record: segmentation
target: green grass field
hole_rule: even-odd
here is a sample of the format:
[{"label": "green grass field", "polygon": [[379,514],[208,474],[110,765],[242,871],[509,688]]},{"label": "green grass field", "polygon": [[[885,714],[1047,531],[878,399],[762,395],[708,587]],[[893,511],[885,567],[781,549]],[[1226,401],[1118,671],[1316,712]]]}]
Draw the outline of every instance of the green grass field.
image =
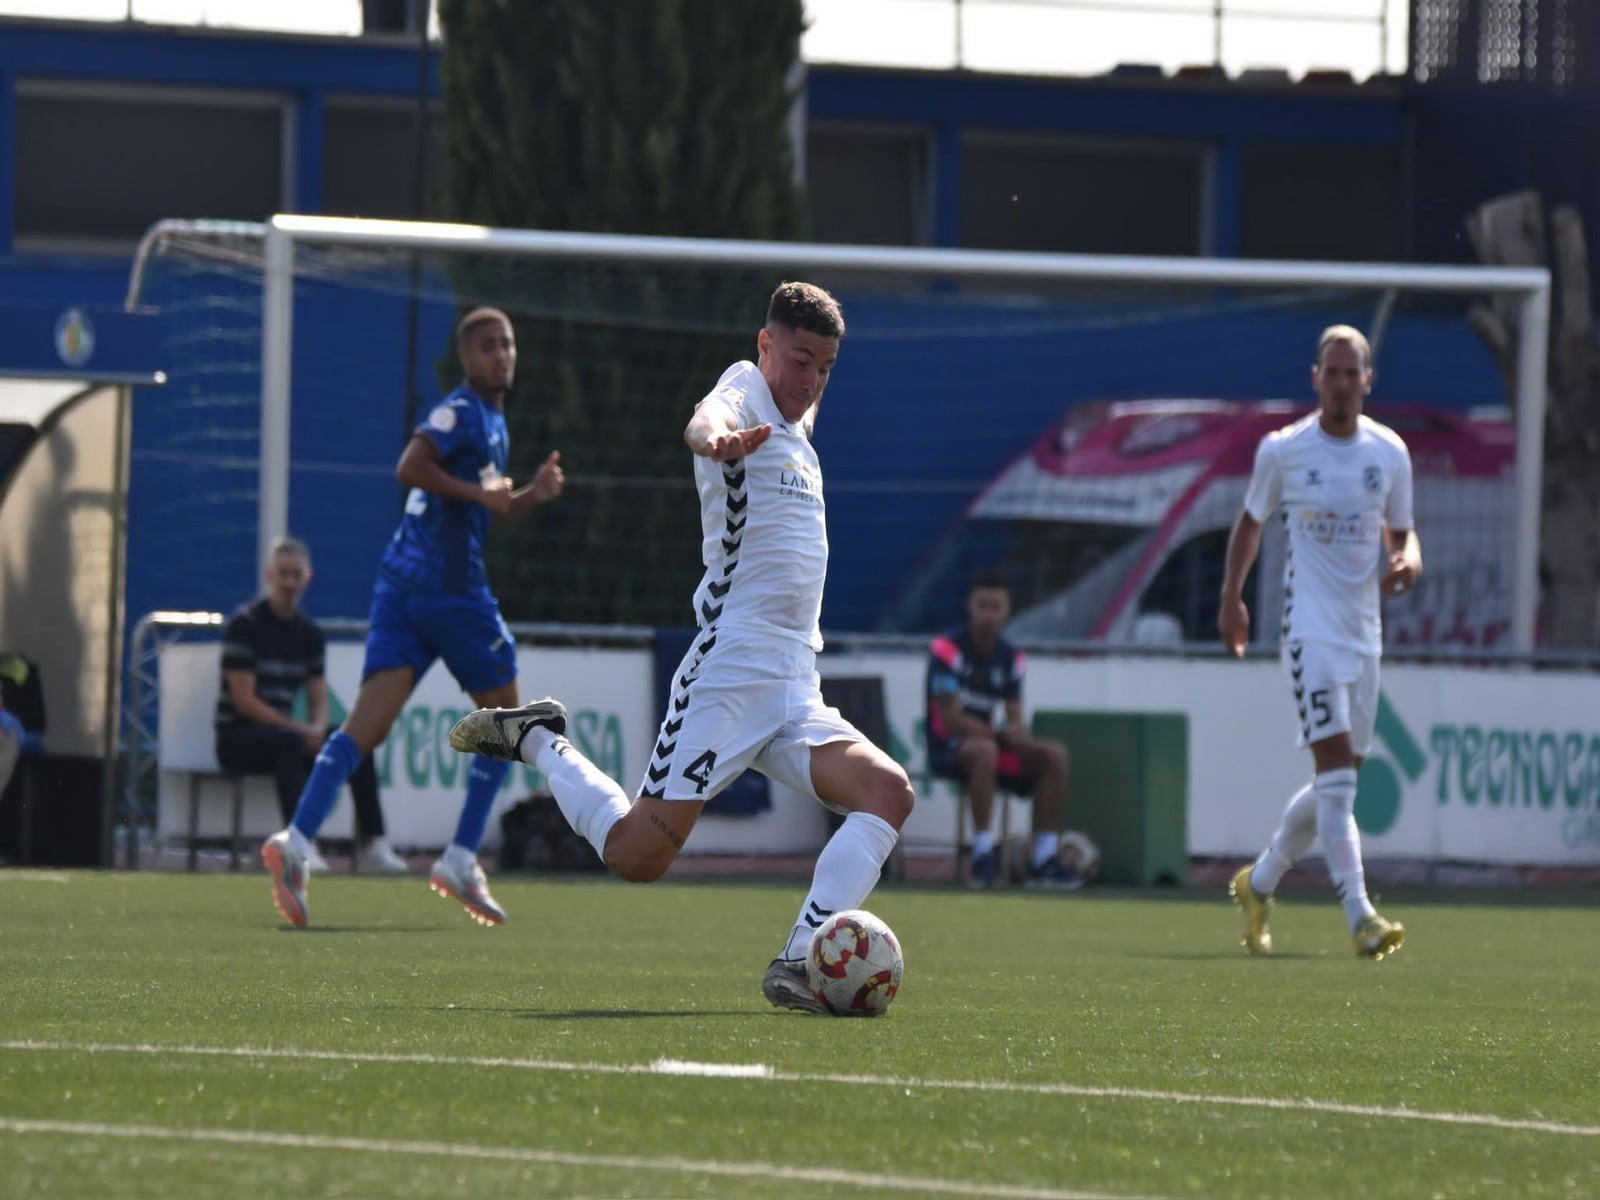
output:
[{"label": "green grass field", "polygon": [[1384,896],[1383,909],[1408,925],[1407,947],[1382,964],[1354,959],[1333,902],[1321,893],[1287,897],[1273,921],[1279,956],[1255,961],[1238,949],[1235,915],[1222,892],[1045,894],[883,888],[869,903],[900,934],[909,964],[898,1000],[882,1020],[833,1020],[769,1009],[758,978],[804,894],[804,884],[495,880],[510,922],[484,931],[421,880],[316,878],[310,930],[289,931],[271,907],[265,876],[6,872],[0,883],[0,1195],[70,1197],[685,1196],[1564,1197],[1600,1196],[1600,896],[1414,893]]}]

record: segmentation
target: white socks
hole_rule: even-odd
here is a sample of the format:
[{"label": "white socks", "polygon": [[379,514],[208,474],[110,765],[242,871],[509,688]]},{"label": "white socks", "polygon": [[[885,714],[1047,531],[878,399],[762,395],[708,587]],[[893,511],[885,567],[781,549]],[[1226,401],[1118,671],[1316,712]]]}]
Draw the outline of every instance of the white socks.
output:
[{"label": "white socks", "polygon": [[[1060,841],[1059,833],[1045,831],[1035,834],[1033,840],[1031,864],[1036,870],[1058,854]],[[995,834],[988,830],[974,831],[972,838],[972,855],[976,857],[991,853],[996,849],[997,841]]]},{"label": "white socks", "polygon": [[567,823],[603,857],[607,837],[613,827],[629,810],[631,803],[617,783],[588,760],[563,736],[556,735],[541,726],[529,730],[520,752],[546,776],[551,791]]},{"label": "white socks", "polygon": [[1268,846],[1256,861],[1250,876],[1250,886],[1259,896],[1270,896],[1275,892],[1283,876],[1310,848],[1317,835],[1316,794],[1312,784],[1308,783],[1293,795],[1286,806],[1283,817]]},{"label": "white socks", "polygon": [[[1031,864],[1035,869],[1041,868],[1059,852],[1060,834],[1046,831],[1035,834],[1033,840]],[[996,836],[989,830],[974,831],[972,838],[972,853],[975,858],[994,852],[997,846]]]},{"label": "white socks", "polygon": [[1352,767],[1321,773],[1314,780],[1317,803],[1317,830],[1335,889],[1340,899],[1352,933],[1364,918],[1376,914],[1366,894],[1359,836],[1353,813],[1357,784],[1357,772]]},{"label": "white socks", "polygon": [[287,828],[291,845],[297,854],[304,858],[310,858],[315,852],[314,843],[300,830],[291,823]]},{"label": "white socks", "polygon": [[861,907],[877,882],[882,868],[898,838],[897,830],[876,815],[857,812],[849,814],[822,850],[815,867],[812,886],[780,957],[789,960],[804,958],[815,930],[834,912]]},{"label": "white socks", "polygon": [[1058,854],[1060,843],[1060,836],[1058,832],[1046,832],[1035,833],[1034,838],[1032,856],[1032,867],[1036,870],[1042,869],[1046,864]]},{"label": "white socks", "polygon": [[1249,884],[1258,895],[1271,896],[1288,870],[1320,838],[1328,869],[1352,932],[1364,918],[1376,913],[1366,893],[1359,835],[1353,813],[1357,787],[1357,771],[1351,767],[1321,773],[1291,797],[1277,831],[1252,868]]},{"label": "white socks", "polygon": [[537,765],[538,754],[551,747],[559,737],[548,728],[542,725],[529,728],[524,735],[517,750],[518,759],[530,765]]},{"label": "white socks", "polygon": [[442,857],[446,864],[464,874],[470,874],[472,867],[478,862],[475,852],[453,842],[446,848]]}]

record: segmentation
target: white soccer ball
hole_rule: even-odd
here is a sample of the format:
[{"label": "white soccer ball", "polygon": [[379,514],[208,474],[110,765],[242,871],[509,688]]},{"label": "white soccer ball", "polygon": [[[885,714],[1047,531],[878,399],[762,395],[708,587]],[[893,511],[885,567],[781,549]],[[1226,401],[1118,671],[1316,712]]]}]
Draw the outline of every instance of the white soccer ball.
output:
[{"label": "white soccer ball", "polygon": [[1081,831],[1072,830],[1061,833],[1058,856],[1062,863],[1074,868],[1085,882],[1094,878],[1099,869],[1101,854],[1098,844],[1087,834]]},{"label": "white soccer ball", "polygon": [[895,997],[904,971],[903,955],[896,935],[880,918],[865,910],[846,910],[834,914],[821,925],[813,937],[806,960],[808,983],[815,997],[832,1015],[872,1017],[882,1014]]}]

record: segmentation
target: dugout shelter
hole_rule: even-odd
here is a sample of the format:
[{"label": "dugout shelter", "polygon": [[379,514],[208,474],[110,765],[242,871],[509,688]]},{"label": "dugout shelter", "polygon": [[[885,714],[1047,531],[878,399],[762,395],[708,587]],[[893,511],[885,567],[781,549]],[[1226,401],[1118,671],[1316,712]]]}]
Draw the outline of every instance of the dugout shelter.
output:
[{"label": "dugout shelter", "polygon": [[11,305],[0,308],[0,652],[26,660],[42,698],[42,724],[0,802],[0,860],[10,864],[94,866],[107,861],[112,797],[110,763],[116,762],[122,627],[124,521],[132,386],[159,386],[166,378],[155,361],[151,315],[83,305],[56,307]]}]

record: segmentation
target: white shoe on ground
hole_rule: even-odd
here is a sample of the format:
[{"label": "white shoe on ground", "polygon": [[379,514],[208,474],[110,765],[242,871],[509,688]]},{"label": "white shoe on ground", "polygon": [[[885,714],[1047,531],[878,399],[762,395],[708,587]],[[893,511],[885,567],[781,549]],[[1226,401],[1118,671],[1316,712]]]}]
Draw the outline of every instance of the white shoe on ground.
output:
[{"label": "white shoe on ground", "polygon": [[288,829],[273,834],[261,846],[261,859],[272,877],[274,903],[284,918],[297,927],[304,927],[309,920],[306,900],[307,880],[307,861],[295,847]]},{"label": "white shoe on ground", "polygon": [[473,919],[487,926],[497,925],[505,921],[506,913],[494,900],[488,889],[486,876],[480,864],[473,860],[470,869],[463,871],[452,864],[447,857],[442,857],[433,864],[430,874],[430,888],[440,895],[453,898],[462,904]]},{"label": "white shoe on ground", "polygon": [[387,838],[380,837],[374,839],[358,852],[357,869],[361,873],[396,875],[408,873],[409,867],[407,861],[393,850]]}]

